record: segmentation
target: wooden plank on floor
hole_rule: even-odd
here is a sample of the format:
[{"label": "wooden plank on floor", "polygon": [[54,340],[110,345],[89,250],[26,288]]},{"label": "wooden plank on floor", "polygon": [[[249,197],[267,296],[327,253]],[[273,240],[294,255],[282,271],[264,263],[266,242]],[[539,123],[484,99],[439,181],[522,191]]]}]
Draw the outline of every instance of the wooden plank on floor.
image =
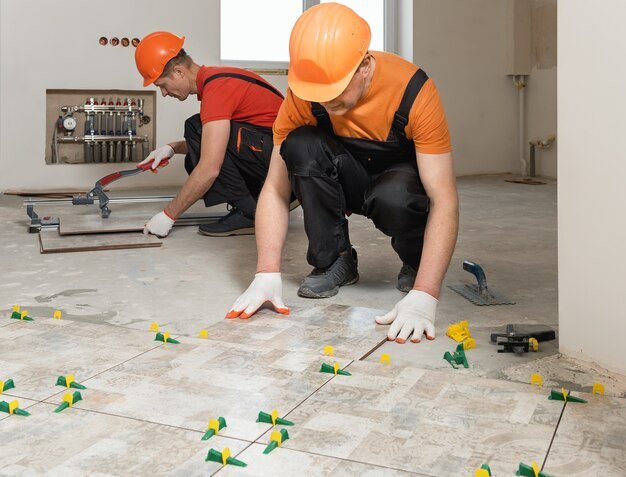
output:
[{"label": "wooden plank on floor", "polygon": [[[138,232],[143,230],[145,225],[151,218],[151,213],[127,215],[113,213],[110,217],[105,219],[96,213],[92,214],[80,215],[68,215],[60,217],[59,234],[64,236],[69,235],[99,234],[104,233]],[[176,221],[175,226],[194,225],[198,225],[212,222],[221,218],[224,214],[189,213],[185,213]]]},{"label": "wooden plank on floor", "polygon": [[109,250],[155,247],[160,247],[163,241],[152,235],[145,235],[142,233],[113,233],[97,235],[93,234],[79,236],[79,235],[62,236],[55,230],[42,230],[39,235],[40,245],[40,250],[42,254],[86,251]]}]

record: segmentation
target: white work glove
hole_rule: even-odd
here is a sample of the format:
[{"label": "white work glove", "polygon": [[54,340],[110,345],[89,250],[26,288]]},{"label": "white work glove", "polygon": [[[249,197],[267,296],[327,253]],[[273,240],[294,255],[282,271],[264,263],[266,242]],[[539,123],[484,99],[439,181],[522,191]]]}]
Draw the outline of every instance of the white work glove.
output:
[{"label": "white work glove", "polygon": [[153,161],[151,168],[155,170],[163,160],[172,158],[175,154],[175,152],[171,146],[167,145],[158,148],[152,151],[146,158],[137,165],[143,165],[151,161]]},{"label": "white work glove", "polygon": [[143,233],[146,234],[151,234],[155,235],[159,237],[166,237],[175,223],[175,220],[171,218],[163,211],[162,211],[152,217],[148,223],[144,226]]},{"label": "white work glove", "polygon": [[411,290],[405,297],[396,304],[392,310],[385,315],[376,317],[375,320],[378,324],[384,325],[391,324],[388,334],[388,340],[394,340],[399,343],[405,343],[411,333],[413,334],[411,342],[420,342],[423,334],[430,340],[435,339],[435,317],[438,300],[425,292],[416,290]]},{"label": "white work glove", "polygon": [[282,298],[282,282],[280,273],[276,272],[272,273],[257,273],[254,279],[248,288],[235,302],[231,310],[226,316],[226,318],[238,318],[246,319],[253,315],[265,302],[269,301],[278,313],[289,315],[289,309],[285,305]]}]

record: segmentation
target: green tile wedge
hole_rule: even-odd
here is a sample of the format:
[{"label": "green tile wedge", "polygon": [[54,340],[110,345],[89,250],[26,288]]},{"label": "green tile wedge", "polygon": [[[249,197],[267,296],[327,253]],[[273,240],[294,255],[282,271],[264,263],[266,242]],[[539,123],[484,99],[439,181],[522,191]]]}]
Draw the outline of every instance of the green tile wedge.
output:
[{"label": "green tile wedge", "polygon": [[575,403],[587,403],[587,401],[581,398],[576,397],[571,395],[571,393],[564,389],[560,391],[556,390],[551,390],[550,396],[547,398],[550,400],[565,401]]},{"label": "green tile wedge", "polygon": [[72,375],[68,375],[66,376],[60,376],[57,378],[56,385],[63,386],[67,388],[71,388],[83,390],[88,389],[83,385],[74,381],[74,376]]},{"label": "green tile wedge", "polygon": [[268,414],[262,411],[259,412],[258,417],[256,422],[268,423],[273,425],[280,424],[278,425],[293,426],[294,423],[285,419],[281,418],[277,416],[277,412],[275,410]]},{"label": "green tile wedge", "polygon": [[333,365],[327,364],[328,363],[323,363],[320,368],[320,372],[325,373],[343,375],[347,376],[351,376],[350,372],[339,369],[338,362]]},{"label": "green tile wedge", "polygon": [[222,417],[218,417],[218,419],[211,419],[208,424],[208,428],[206,432],[200,440],[207,440],[216,435],[217,435],[220,430],[227,427],[226,420]]},{"label": "green tile wedge", "polygon": [[278,447],[280,447],[288,438],[289,440],[289,435],[286,429],[281,429],[280,431],[276,430],[272,432],[270,438],[270,442],[263,452],[263,454],[268,454]]},{"label": "green tile wedge", "polygon": [[165,342],[175,344],[180,344],[180,342],[179,341],[169,337],[169,333],[165,333],[157,332],[156,336],[155,337],[155,341]]},{"label": "green tile wedge", "polygon": [[13,379],[8,379],[5,381],[0,381],[0,394],[1,394],[5,391],[15,388],[15,387]]}]

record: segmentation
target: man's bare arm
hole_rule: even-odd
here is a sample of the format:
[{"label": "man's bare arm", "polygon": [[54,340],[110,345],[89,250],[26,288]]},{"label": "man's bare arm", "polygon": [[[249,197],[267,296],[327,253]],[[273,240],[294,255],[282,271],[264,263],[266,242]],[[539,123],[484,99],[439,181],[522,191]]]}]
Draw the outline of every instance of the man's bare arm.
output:
[{"label": "man's bare arm", "polygon": [[291,187],[285,162],[280,155],[280,146],[274,146],[272,153],[268,175],[259,198],[256,211],[255,228],[258,255],[257,272],[279,272],[281,264],[281,254],[287,232],[289,216],[289,205],[291,194]]},{"label": "man's bare arm", "polygon": [[450,262],[456,242],[458,232],[459,208],[452,154],[425,154],[417,153],[417,161],[421,179],[427,194],[431,201],[430,211],[425,231],[424,244],[419,268],[414,285],[414,289],[423,291],[438,299],[443,279]]},{"label": "man's bare arm", "polygon": [[[194,169],[175,198],[165,207],[165,213],[173,219],[177,219],[181,215],[209,190],[219,174],[225,155],[230,134],[230,120],[218,120],[209,122],[203,125],[201,146],[199,163]],[[177,149],[171,145],[178,153]]]}]

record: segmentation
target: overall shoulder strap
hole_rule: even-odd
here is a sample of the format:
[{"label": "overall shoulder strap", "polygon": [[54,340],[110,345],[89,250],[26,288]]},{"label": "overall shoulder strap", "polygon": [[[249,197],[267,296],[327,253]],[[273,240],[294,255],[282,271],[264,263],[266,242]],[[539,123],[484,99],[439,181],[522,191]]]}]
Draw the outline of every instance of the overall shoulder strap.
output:
[{"label": "overall shoulder strap", "polygon": [[284,97],[279,91],[269,84],[265,82],[249,76],[241,74],[233,73],[218,73],[208,77],[204,82],[203,87],[211,81],[220,78],[224,77],[228,77],[238,79],[252,83],[262,87],[270,91],[278,96],[282,99],[284,99]]},{"label": "overall shoulder strap", "polygon": [[391,128],[404,137],[405,132],[405,128],[408,123],[409,113],[417,96],[426,82],[429,78],[427,74],[421,69],[419,68],[411,78],[408,83],[398,109],[394,115],[394,119]]},{"label": "overall shoulder strap", "polygon": [[332,124],[328,113],[324,107],[320,104],[316,102],[311,102],[311,109],[313,114],[317,121],[317,125],[331,132],[333,132]]}]

